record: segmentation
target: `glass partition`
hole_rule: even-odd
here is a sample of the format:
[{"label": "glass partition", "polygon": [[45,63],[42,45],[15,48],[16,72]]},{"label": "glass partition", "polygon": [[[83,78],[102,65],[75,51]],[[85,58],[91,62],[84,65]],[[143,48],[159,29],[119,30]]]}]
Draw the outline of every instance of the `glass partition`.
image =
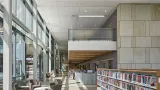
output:
[{"label": "glass partition", "polygon": [[68,35],[70,41],[71,40],[113,40],[114,41],[115,40],[114,36],[115,38],[116,30],[115,29],[105,28],[107,29],[102,28],[104,29],[99,28],[101,29],[75,29],[69,30],[69,37]]}]

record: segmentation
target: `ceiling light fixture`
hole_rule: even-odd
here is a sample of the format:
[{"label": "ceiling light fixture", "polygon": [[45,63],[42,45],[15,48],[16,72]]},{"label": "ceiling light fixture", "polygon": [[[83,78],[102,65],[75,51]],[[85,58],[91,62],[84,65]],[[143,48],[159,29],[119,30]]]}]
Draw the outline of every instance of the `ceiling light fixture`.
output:
[{"label": "ceiling light fixture", "polygon": [[107,12],[107,10],[104,11]]},{"label": "ceiling light fixture", "polygon": [[82,25],[81,26],[82,28]]},{"label": "ceiling light fixture", "polygon": [[95,26],[96,28],[96,25]]},{"label": "ceiling light fixture", "polygon": [[79,17],[106,17],[103,15],[79,15]]},{"label": "ceiling light fixture", "polygon": [[84,11],[87,12],[87,10]]}]

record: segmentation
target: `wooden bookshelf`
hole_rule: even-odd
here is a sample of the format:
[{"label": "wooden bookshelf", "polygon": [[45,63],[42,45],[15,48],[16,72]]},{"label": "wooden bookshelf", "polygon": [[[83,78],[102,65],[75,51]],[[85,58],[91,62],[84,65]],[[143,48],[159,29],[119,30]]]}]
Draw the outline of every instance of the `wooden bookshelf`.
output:
[{"label": "wooden bookshelf", "polygon": [[160,70],[158,69],[112,69],[98,68],[97,71],[97,85],[99,85],[100,86],[102,90],[160,90]]}]

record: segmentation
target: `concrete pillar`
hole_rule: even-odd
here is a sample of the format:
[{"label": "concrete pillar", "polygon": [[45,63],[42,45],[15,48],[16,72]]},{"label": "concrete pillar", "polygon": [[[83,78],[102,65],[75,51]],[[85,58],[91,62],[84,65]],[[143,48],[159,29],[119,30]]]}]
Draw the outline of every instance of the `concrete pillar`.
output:
[{"label": "concrete pillar", "polygon": [[3,29],[4,33],[3,34],[4,37],[3,42],[3,90],[12,90],[12,0],[4,0],[4,9],[3,22],[4,26],[3,24]]},{"label": "concrete pillar", "polygon": [[117,56],[118,62],[118,68],[127,69],[134,69],[151,68],[160,69],[160,59],[159,61],[160,55],[160,29],[159,31],[160,25],[160,10],[157,8],[160,8],[160,4],[120,4],[118,5],[117,14],[117,40],[118,58]]},{"label": "concrete pillar", "polygon": [[33,61],[33,79],[38,79],[37,72],[37,68],[38,54],[38,46],[37,42],[38,44],[37,38],[38,40],[38,22],[37,24],[38,19],[38,15],[37,8],[34,12],[34,16],[33,25],[33,44],[34,48]]},{"label": "concrete pillar", "polygon": [[[14,31],[12,38],[13,42],[12,40],[13,44],[13,50],[12,48],[13,52],[13,58],[12,56],[13,60],[12,58],[13,63],[12,61],[13,65],[13,68],[12,66],[13,69],[12,68],[13,71],[13,77],[17,76],[16,75],[16,35]],[[14,81],[16,79],[15,77]]]},{"label": "concrete pillar", "polygon": [[48,69],[47,60],[47,55],[46,50],[43,50],[43,81],[45,85],[46,83],[46,73],[48,72],[47,67]]},{"label": "concrete pillar", "polygon": [[52,46],[51,39],[52,41],[51,37],[51,33],[49,33],[49,72],[51,72],[51,50],[52,52],[51,44]]}]

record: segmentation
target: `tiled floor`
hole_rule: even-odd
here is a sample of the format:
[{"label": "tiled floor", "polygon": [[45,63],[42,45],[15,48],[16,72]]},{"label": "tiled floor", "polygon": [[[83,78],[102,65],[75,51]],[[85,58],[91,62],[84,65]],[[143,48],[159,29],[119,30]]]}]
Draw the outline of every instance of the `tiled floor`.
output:
[{"label": "tiled floor", "polygon": [[[96,88],[98,87],[95,85],[83,85],[79,83],[75,83],[77,82],[71,78],[64,77],[63,80],[63,84],[61,90],[101,90]],[[58,77],[59,80],[61,77]]]}]

